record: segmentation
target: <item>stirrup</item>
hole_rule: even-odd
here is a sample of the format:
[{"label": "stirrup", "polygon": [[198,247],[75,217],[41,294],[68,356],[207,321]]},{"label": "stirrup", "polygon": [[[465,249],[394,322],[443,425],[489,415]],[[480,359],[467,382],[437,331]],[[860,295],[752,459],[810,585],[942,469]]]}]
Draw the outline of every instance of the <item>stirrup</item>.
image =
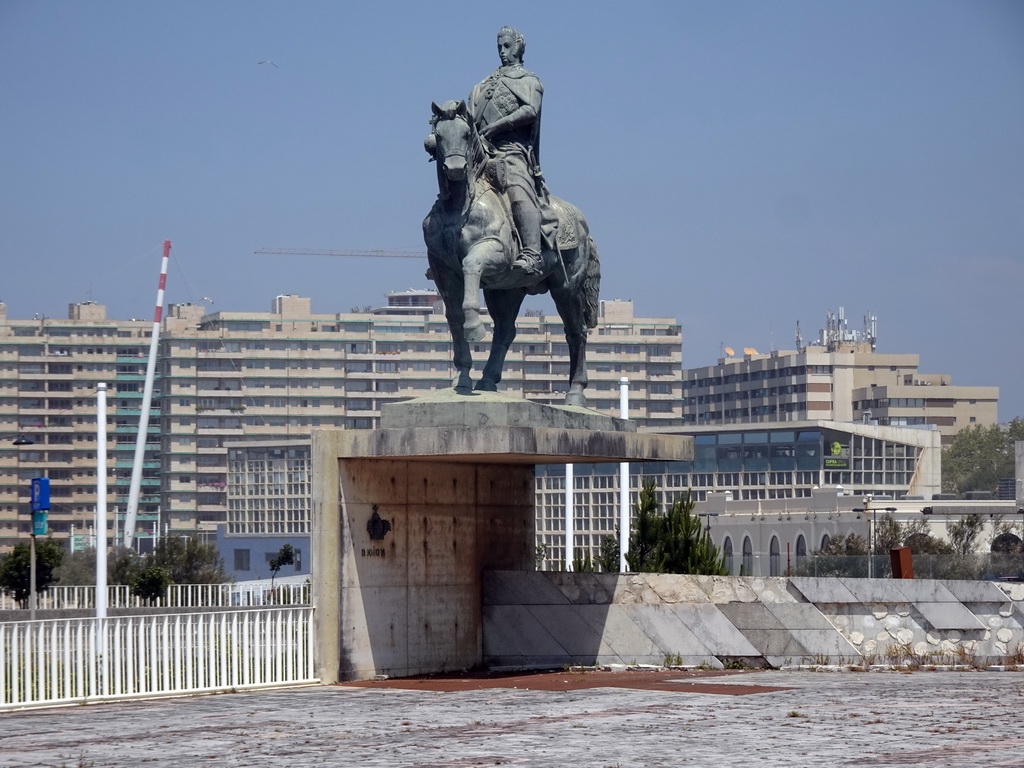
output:
[{"label": "stirrup", "polygon": [[530,275],[539,276],[543,274],[542,264],[542,260],[540,256],[525,250],[519,256],[512,264],[512,269],[519,269]]}]

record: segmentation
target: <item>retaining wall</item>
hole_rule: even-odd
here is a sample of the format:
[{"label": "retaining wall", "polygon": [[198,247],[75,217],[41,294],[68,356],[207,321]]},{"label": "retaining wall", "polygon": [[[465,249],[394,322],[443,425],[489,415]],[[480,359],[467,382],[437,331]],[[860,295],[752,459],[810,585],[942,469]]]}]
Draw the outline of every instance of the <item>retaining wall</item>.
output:
[{"label": "retaining wall", "polygon": [[675,664],[721,667],[733,660],[760,667],[807,663],[895,663],[916,659],[928,664],[999,663],[1024,644],[1024,584],[961,581],[830,578],[750,578],[677,575],[490,571],[483,575],[483,662],[490,667],[550,668],[570,664]]}]

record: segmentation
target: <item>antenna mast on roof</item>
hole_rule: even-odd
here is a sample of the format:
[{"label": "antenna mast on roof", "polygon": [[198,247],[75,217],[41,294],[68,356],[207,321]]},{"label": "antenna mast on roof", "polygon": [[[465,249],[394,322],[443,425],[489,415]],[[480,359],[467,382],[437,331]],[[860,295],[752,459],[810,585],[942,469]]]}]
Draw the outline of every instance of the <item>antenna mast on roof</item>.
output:
[{"label": "antenna mast on roof", "polygon": [[865,341],[870,343],[872,351],[876,350],[877,342],[877,317],[874,312],[869,310],[868,314],[864,316],[864,330],[863,332]]}]

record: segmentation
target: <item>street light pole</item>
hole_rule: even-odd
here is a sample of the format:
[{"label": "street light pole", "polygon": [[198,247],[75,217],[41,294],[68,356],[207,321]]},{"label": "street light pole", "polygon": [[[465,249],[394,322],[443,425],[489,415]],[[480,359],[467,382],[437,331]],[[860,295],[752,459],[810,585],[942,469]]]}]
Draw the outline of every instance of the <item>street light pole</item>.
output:
[{"label": "street light pole", "polygon": [[875,521],[875,510],[871,508],[872,495],[864,495],[864,506],[860,508],[853,508],[852,511],[860,513],[870,514],[868,544],[869,548],[868,557],[868,579],[873,578],[873,556],[875,545],[875,532],[876,528]]},{"label": "street light pole", "polygon": [[[620,473],[619,480],[619,571],[625,574],[628,570],[627,558],[630,536],[630,513],[629,502],[630,480],[630,470],[628,462],[621,462],[619,466]],[[629,379],[625,377],[620,377],[620,419],[629,419]]]},{"label": "street light pole", "polygon": [[106,405],[107,384],[100,381],[97,385],[97,474],[96,533],[96,591],[95,596],[96,618],[101,619],[107,616],[107,450]]},{"label": "street light pole", "polygon": [[[876,509],[870,509],[871,531],[870,544],[868,558],[868,579],[873,578],[873,562],[874,552],[876,545],[877,528],[876,519]],[[869,508],[872,499],[869,495],[865,499],[865,509]]]},{"label": "street light pole", "polygon": [[36,551],[35,542],[36,538],[34,530],[30,538],[30,578],[29,593],[30,615],[30,621],[35,621],[36,617]]},{"label": "street light pole", "polygon": [[48,478],[32,478],[31,483],[31,497],[32,525],[30,543],[30,581],[29,590],[30,612],[30,620],[35,622],[37,604],[36,581],[37,564],[36,559],[36,535],[46,535],[47,519],[47,513],[50,507],[50,487]]}]

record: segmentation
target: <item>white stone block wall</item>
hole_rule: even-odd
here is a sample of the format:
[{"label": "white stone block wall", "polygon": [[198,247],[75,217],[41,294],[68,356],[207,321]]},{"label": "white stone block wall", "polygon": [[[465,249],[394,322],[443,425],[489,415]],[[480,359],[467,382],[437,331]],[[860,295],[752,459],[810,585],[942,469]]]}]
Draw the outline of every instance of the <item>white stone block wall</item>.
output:
[{"label": "white stone block wall", "polygon": [[648,574],[605,574],[504,571],[484,574],[483,640],[485,665],[500,667],[556,667],[565,664],[688,664],[720,667],[736,661],[755,666],[820,663],[861,665],[882,664],[920,665],[1012,663],[1024,650],[1024,584],[1011,583],[825,578],[750,578]]}]

